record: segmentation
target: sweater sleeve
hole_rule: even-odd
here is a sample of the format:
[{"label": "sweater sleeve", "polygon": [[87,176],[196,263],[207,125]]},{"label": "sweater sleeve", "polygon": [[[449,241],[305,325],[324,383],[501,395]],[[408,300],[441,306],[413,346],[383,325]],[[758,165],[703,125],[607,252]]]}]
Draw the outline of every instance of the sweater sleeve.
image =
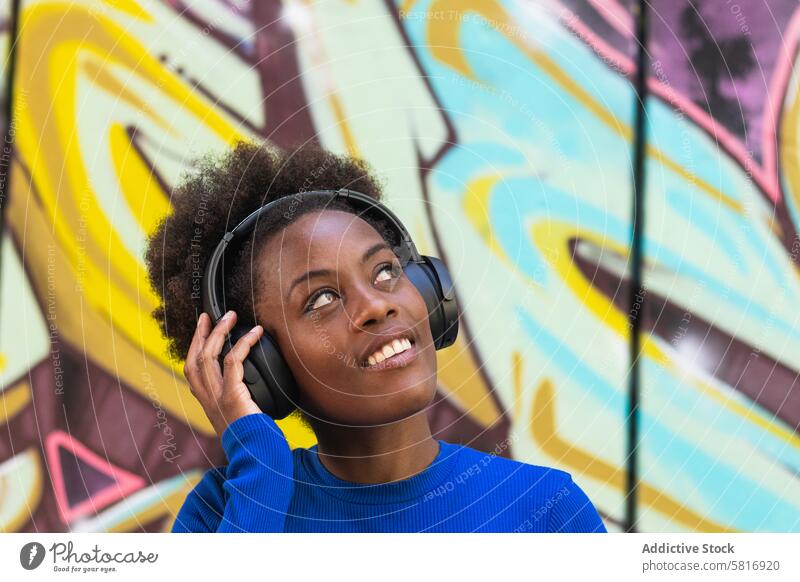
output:
[{"label": "sweater sleeve", "polygon": [[547,533],[607,533],[607,530],[598,512],[583,490],[574,482],[570,474],[566,474],[565,478],[552,495],[548,518]]},{"label": "sweater sleeve", "polygon": [[225,478],[225,467],[216,467],[207,471],[199,482],[187,496],[176,517],[171,530],[174,533],[215,532],[219,526],[224,511],[225,503],[223,492],[223,485]]},{"label": "sweater sleeve", "polygon": [[172,532],[282,532],[294,489],[292,453],[282,432],[273,419],[267,415],[259,413],[242,417],[231,423],[222,435],[222,445],[229,462],[227,467],[211,469],[190,493],[176,518]]}]

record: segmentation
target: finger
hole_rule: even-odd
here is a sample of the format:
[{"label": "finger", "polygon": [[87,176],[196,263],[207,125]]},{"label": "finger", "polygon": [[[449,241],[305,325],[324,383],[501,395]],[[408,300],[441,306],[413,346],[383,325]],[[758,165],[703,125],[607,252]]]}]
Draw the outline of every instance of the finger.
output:
[{"label": "finger", "polygon": [[232,349],[226,355],[224,361],[225,371],[223,375],[223,389],[224,393],[230,393],[232,388],[243,382],[243,363],[254,345],[258,342],[261,337],[263,330],[262,326],[257,325],[238,340]]},{"label": "finger", "polygon": [[199,364],[198,359],[207,337],[210,332],[210,319],[207,314],[203,312],[199,316],[196,329],[188,350],[184,368],[184,374],[190,382],[199,379]]},{"label": "finger", "polygon": [[240,362],[245,360],[253,346],[258,342],[261,337],[263,330],[262,326],[258,325],[240,338],[231,350],[228,355]]},{"label": "finger", "polygon": [[206,339],[203,351],[210,359],[217,359],[225,342],[227,335],[233,327],[237,319],[237,315],[235,311],[228,311],[215,326]]},{"label": "finger", "polygon": [[223,377],[219,362],[219,355],[226,339],[226,335],[230,332],[236,321],[236,313],[230,310],[220,320],[206,339],[199,358],[200,369],[207,394],[213,398],[218,397],[222,391],[222,383]]}]

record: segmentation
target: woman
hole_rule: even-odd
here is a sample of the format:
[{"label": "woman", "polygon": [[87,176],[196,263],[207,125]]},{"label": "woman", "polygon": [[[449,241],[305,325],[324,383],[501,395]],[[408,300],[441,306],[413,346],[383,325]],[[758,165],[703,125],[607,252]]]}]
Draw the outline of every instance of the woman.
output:
[{"label": "woman", "polygon": [[[364,162],[309,146],[290,153],[241,142],[221,159],[205,158],[174,192],[173,213],[163,220],[149,240],[147,262],[151,281],[165,302],[153,312],[168,339],[171,355],[185,361],[184,376],[221,440],[229,464],[209,470],[187,498],[175,520],[172,531],[295,532],[606,532],[592,503],[566,472],[507,459],[436,439],[431,432],[425,412],[436,390],[437,361],[425,301],[405,274],[380,221],[361,217],[343,202],[323,207],[289,198],[289,194],[308,190],[348,188],[380,200],[380,188]],[[318,445],[291,450],[275,420],[258,410],[243,380],[243,360],[265,331],[275,339],[299,387],[297,415],[315,432]],[[223,234],[258,207],[283,196],[288,209],[260,222],[251,240],[242,247],[225,283],[228,306],[236,306],[215,326],[201,309],[198,280],[206,261]],[[220,367],[218,360],[227,333],[241,320],[253,328],[235,344]]]}]

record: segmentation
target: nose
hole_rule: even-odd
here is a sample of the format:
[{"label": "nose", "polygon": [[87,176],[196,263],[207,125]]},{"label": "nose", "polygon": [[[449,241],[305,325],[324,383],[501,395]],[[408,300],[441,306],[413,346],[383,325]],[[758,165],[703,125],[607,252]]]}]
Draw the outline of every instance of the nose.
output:
[{"label": "nose", "polygon": [[349,301],[350,327],[352,332],[363,331],[398,314],[395,294],[375,289],[367,285],[362,285],[354,289]]}]

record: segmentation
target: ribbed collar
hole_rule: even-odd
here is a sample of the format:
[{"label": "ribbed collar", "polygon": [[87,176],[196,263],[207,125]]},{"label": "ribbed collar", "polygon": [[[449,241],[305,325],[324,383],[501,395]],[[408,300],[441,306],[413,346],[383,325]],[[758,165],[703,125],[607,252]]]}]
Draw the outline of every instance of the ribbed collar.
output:
[{"label": "ribbed collar", "polygon": [[439,452],[433,461],[426,469],[404,480],[377,484],[356,483],[340,479],[328,471],[321,462],[317,452],[318,444],[308,448],[302,458],[303,465],[313,483],[323,488],[325,492],[346,502],[366,504],[381,504],[411,501],[437,489],[453,473],[461,447],[438,439]]}]

